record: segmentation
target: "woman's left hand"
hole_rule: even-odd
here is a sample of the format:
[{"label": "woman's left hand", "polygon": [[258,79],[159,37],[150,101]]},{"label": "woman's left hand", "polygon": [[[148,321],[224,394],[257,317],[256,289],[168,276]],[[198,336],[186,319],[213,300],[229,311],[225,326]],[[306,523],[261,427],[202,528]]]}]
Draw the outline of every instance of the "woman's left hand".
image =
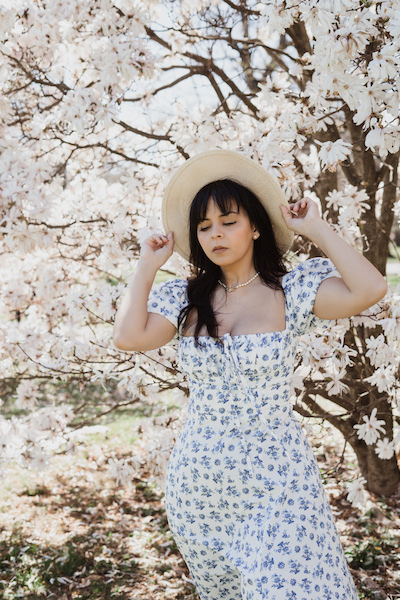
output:
[{"label": "woman's left hand", "polygon": [[282,215],[288,228],[298,234],[307,236],[311,225],[318,221],[322,221],[317,204],[311,199],[305,196],[303,199],[294,203],[289,205],[289,209],[285,205],[280,205]]}]

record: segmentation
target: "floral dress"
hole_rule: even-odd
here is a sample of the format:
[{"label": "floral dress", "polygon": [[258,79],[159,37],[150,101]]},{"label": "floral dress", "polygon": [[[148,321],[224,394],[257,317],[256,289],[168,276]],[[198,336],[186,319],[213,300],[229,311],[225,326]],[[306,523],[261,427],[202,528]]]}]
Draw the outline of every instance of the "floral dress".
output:
[{"label": "floral dress", "polygon": [[[235,335],[225,334],[220,340],[200,335],[201,346],[196,348],[193,337],[178,336],[178,365],[188,380],[190,395],[187,416],[168,463],[165,493],[167,516],[172,534],[190,572],[201,600],[358,600],[358,595],[346,561],[315,457],[301,425],[294,415],[290,399],[291,383],[297,344],[302,335],[318,327],[326,328],[332,321],[318,318],[313,312],[314,299],[319,285],[326,277],[340,275],[329,259],[317,257],[305,261],[283,276],[282,283],[285,295],[286,327],[283,331]],[[149,297],[148,310],[162,315],[176,326],[180,310],[187,303],[186,280],[175,279],[154,287]]]}]

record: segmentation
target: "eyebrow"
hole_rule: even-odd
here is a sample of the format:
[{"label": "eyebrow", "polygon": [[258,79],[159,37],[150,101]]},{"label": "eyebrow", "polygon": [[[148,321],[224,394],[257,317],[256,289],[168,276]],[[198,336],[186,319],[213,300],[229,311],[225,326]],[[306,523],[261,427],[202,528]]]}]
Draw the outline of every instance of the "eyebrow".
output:
[{"label": "eyebrow", "polygon": [[[234,214],[239,214],[239,211],[234,211],[232,210],[226,213],[222,213],[218,216],[220,217],[229,216],[227,215]],[[209,220],[211,220],[207,218],[205,218],[201,220],[200,219],[199,223]]]}]

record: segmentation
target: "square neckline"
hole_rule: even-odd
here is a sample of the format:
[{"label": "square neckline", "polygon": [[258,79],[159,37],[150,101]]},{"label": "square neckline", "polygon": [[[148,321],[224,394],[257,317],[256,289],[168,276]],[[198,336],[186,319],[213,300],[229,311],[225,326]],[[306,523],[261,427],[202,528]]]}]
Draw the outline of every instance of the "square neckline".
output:
[{"label": "square neckline", "polygon": [[[230,333],[226,333],[221,336],[217,338],[207,335],[199,335],[198,338],[204,340],[214,340],[218,342],[222,341],[226,338],[231,339],[246,337],[261,336],[267,336],[272,335],[281,334],[282,336],[287,334],[289,330],[288,318],[288,305],[286,291],[286,284],[285,277],[293,271],[291,271],[282,275],[282,284],[284,296],[285,312],[285,329],[276,331],[265,332],[247,333],[232,335]],[[195,339],[195,336],[180,335],[180,341],[186,338],[191,339]]]}]

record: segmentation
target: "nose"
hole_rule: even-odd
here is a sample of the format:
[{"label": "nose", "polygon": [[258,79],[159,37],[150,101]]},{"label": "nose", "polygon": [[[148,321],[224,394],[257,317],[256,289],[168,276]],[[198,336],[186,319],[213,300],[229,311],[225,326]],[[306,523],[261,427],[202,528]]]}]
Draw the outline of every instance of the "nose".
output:
[{"label": "nose", "polygon": [[218,238],[222,236],[222,233],[219,225],[217,223],[214,227],[213,225],[212,228],[211,236],[214,240],[214,238]]}]

